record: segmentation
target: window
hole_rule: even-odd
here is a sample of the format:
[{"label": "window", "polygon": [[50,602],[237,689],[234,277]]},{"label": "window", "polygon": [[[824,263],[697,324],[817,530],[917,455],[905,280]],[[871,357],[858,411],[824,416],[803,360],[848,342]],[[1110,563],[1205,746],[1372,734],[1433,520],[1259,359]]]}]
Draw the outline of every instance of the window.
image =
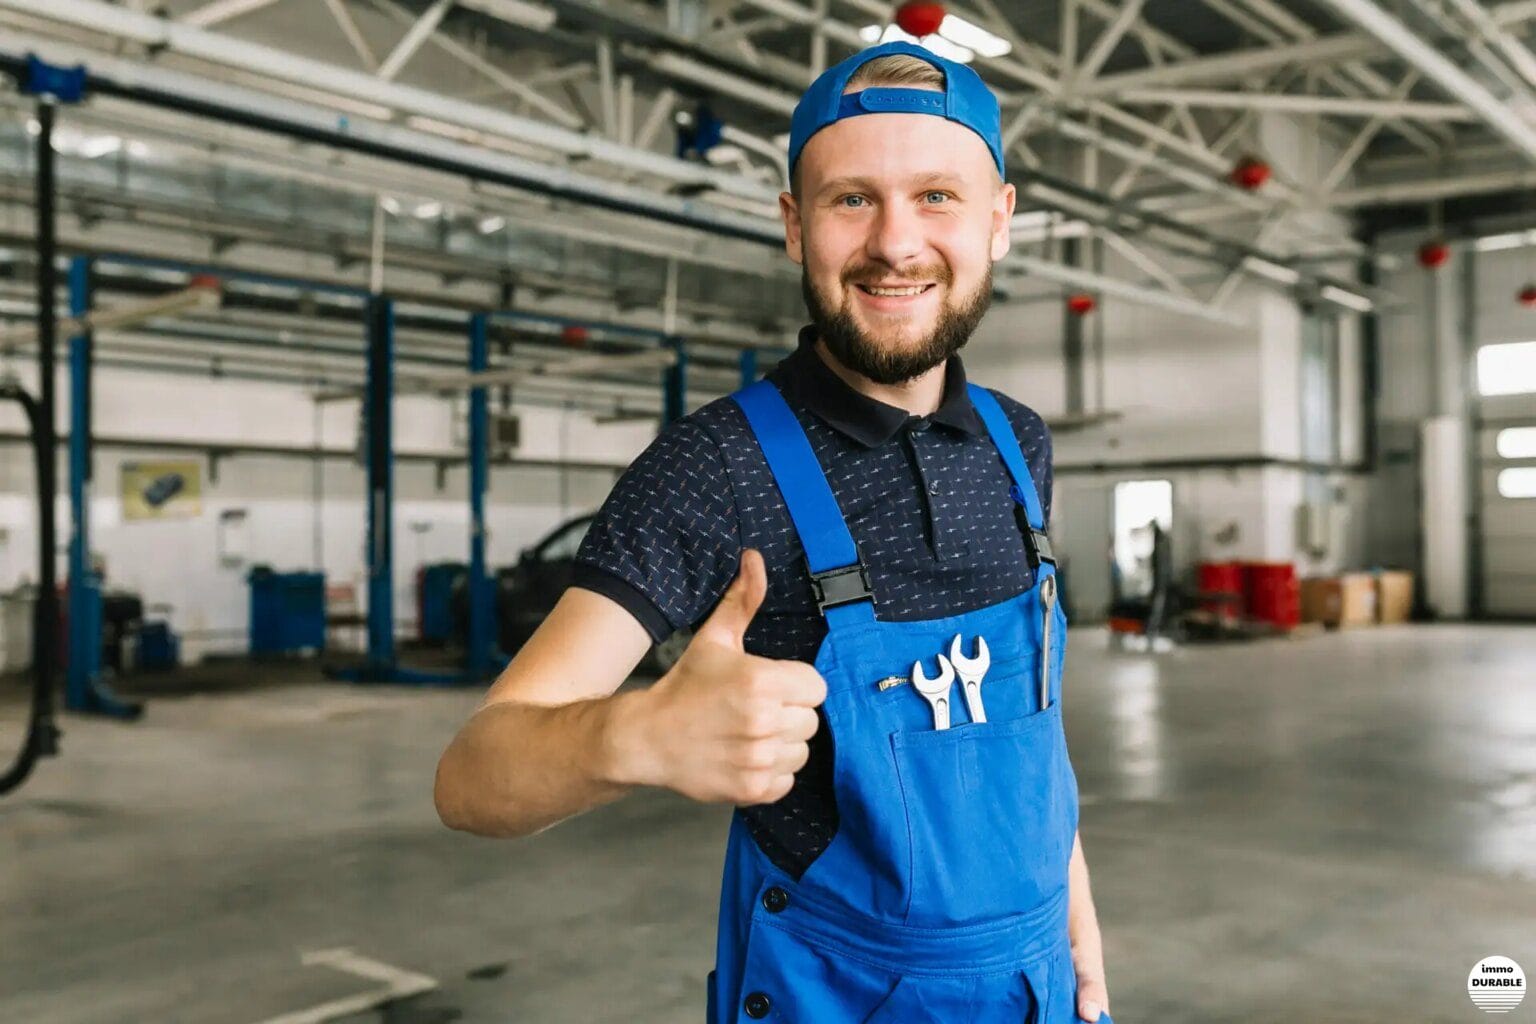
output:
[{"label": "window", "polygon": [[1536,427],[1503,428],[1496,437],[1496,450],[1499,457],[1509,459],[1517,459],[1536,458]]},{"label": "window", "polygon": [[1477,351],[1478,388],[1482,395],[1503,395],[1536,393],[1536,341],[1485,345]]},{"label": "window", "polygon": [[1536,467],[1507,468],[1499,472],[1497,480],[1498,492],[1504,498],[1536,498]]}]

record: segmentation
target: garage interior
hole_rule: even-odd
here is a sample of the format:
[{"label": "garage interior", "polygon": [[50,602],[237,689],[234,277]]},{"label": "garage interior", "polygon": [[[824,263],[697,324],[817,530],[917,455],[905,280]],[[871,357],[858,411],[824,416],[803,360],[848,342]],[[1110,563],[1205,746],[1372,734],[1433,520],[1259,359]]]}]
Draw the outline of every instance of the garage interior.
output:
[{"label": "garage interior", "polygon": [[[1052,526],[1073,622],[1064,707],[1116,1021],[1380,1023],[1476,1020],[1467,973],[1490,954],[1536,968],[1536,3],[1529,0],[665,0],[0,0],[0,760],[0,1020],[35,1022],[669,1022],[702,1018],[728,810],[647,791],[523,841],[492,842],[447,831],[431,804],[436,757],[565,584],[587,522],[625,467],[668,423],[758,377],[792,349],[806,314],[778,215],[790,111],[815,74],[864,46],[907,35],[976,69],[999,97],[1017,210],[989,312],[963,353],[968,376],[1038,409],[1055,438]],[[630,685],[644,686],[676,660],[685,632],[649,656]]]}]

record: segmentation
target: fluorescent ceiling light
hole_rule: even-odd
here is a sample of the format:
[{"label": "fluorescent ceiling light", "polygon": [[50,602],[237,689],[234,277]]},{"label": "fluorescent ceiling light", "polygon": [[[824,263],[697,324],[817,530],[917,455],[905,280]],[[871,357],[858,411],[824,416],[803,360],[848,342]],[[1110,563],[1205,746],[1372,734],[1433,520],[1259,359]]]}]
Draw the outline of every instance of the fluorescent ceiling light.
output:
[{"label": "fluorescent ceiling light", "polygon": [[478,225],[478,230],[483,234],[490,234],[501,230],[506,224],[506,220],[504,216],[494,215],[485,218],[480,221]]},{"label": "fluorescent ceiling light", "polygon": [[140,159],[144,159],[149,157],[151,153],[151,148],[144,142],[140,140],[130,140],[127,145],[127,149],[130,156]]},{"label": "fluorescent ceiling light", "polygon": [[946,38],[942,34],[930,35],[922,39],[909,35],[893,23],[883,27],[876,25],[866,26],[860,30],[860,38],[871,44],[895,41],[905,41],[925,47],[937,55],[961,63],[969,63],[975,58],[975,52]]},{"label": "fluorescent ceiling light", "polygon": [[78,154],[87,159],[96,159],[117,152],[122,146],[122,141],[119,137],[111,135],[84,138],[79,144],[77,150]]},{"label": "fluorescent ceiling light", "polygon": [[1001,37],[950,12],[944,19],[939,29],[939,35],[956,44],[969,49],[985,57],[1000,57],[1010,52],[1011,44]]},{"label": "fluorescent ceiling light", "polygon": [[1371,313],[1374,308],[1374,303],[1368,298],[1346,290],[1333,285],[1324,285],[1320,290],[1320,297],[1352,311],[1360,313]]},{"label": "fluorescent ceiling light", "polygon": [[458,6],[477,11],[502,21],[540,31],[547,31],[556,23],[557,17],[555,11],[541,4],[520,0],[459,0]]},{"label": "fluorescent ceiling light", "polygon": [[1479,252],[1489,252],[1520,248],[1528,246],[1536,246],[1536,230],[1530,230],[1483,237],[1476,240],[1473,245],[1475,250]]},{"label": "fluorescent ceiling light", "polygon": [[431,219],[439,217],[443,211],[443,206],[441,202],[433,200],[422,203],[416,206],[413,212],[415,217],[422,219]]},{"label": "fluorescent ceiling light", "polygon": [[723,143],[711,147],[706,154],[706,160],[713,165],[723,165],[745,158],[745,154],[741,147],[728,143]]},{"label": "fluorescent ceiling light", "polygon": [[29,118],[26,122],[26,132],[28,136],[35,137],[41,133],[41,124],[36,118]]},{"label": "fluorescent ceiling light", "polygon": [[1301,274],[1295,269],[1256,257],[1248,257],[1243,264],[1246,269],[1257,275],[1283,285],[1295,285],[1301,280]]},{"label": "fluorescent ceiling light", "polygon": [[392,215],[399,215],[402,208],[401,203],[395,197],[389,196],[385,196],[380,199],[380,204],[386,212]]}]

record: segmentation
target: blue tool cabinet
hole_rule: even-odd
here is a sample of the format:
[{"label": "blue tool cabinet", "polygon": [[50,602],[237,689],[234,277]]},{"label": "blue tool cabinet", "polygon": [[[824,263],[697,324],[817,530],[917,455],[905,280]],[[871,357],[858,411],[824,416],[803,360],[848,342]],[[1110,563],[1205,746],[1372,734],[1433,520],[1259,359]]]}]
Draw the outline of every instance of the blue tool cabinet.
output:
[{"label": "blue tool cabinet", "polygon": [[259,655],[324,649],[326,634],[325,579],[322,573],[302,572],[279,573],[264,567],[257,567],[248,574],[250,593],[250,653]]}]

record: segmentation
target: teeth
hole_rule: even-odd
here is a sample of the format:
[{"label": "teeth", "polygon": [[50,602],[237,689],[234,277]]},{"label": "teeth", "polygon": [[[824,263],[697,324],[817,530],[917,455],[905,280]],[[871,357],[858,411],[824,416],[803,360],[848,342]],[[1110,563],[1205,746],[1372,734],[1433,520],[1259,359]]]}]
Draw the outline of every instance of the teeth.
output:
[{"label": "teeth", "polygon": [[890,296],[907,296],[921,294],[927,286],[916,286],[901,288],[887,288],[865,285],[865,290],[874,295],[883,297]]}]

